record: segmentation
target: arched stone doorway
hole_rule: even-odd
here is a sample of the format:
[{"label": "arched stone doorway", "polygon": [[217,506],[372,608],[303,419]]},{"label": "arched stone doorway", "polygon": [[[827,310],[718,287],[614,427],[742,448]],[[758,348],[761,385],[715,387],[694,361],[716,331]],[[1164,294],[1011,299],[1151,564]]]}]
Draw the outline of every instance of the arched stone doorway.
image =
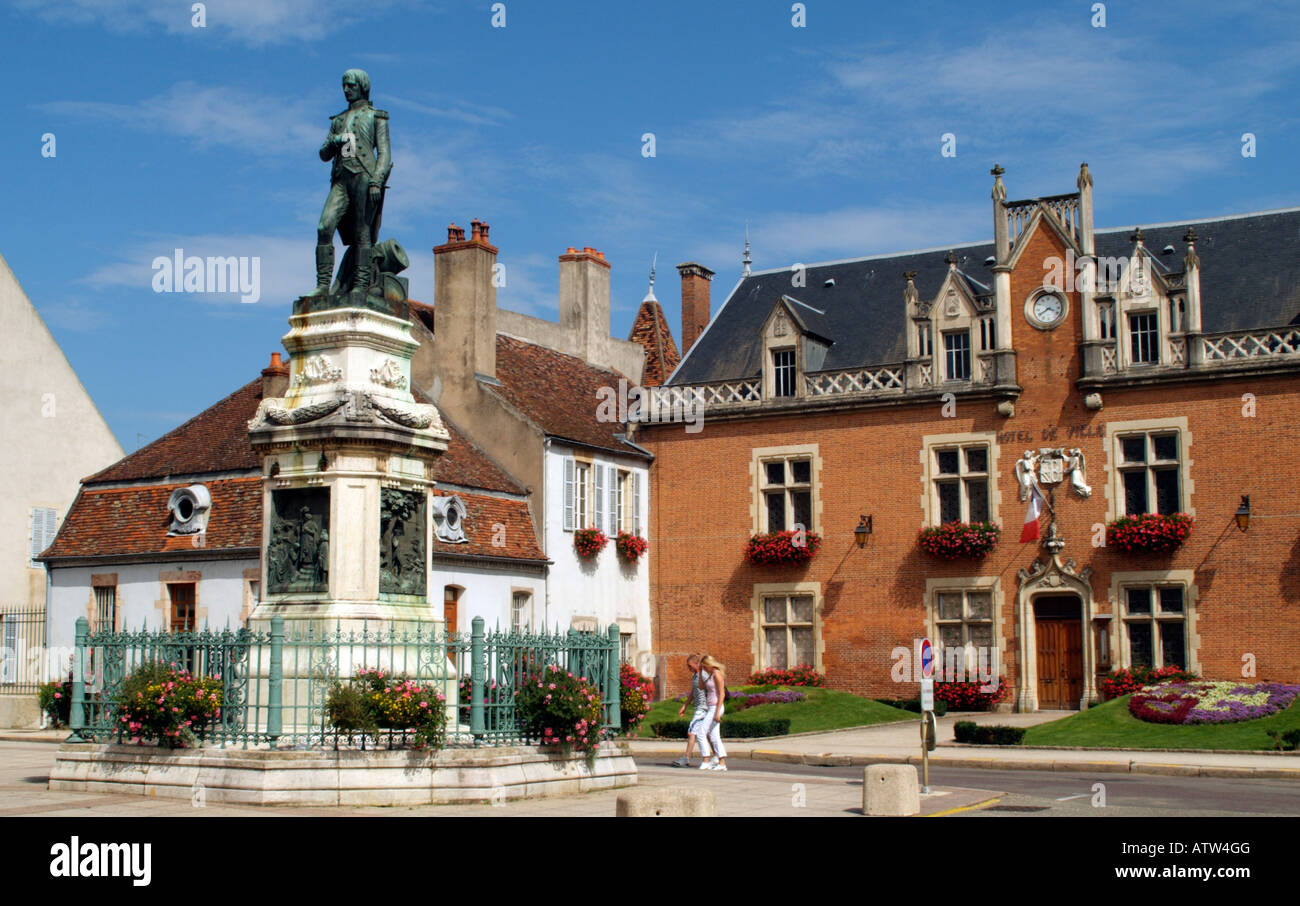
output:
[{"label": "arched stone doorway", "polygon": [[1037,560],[1027,569],[1020,570],[1017,612],[1019,633],[1018,654],[1019,673],[1016,705],[1018,711],[1035,711],[1041,708],[1086,708],[1088,702],[1096,700],[1095,655],[1091,643],[1091,626],[1094,613],[1090,566],[1078,572],[1072,559],[1061,564],[1058,552],[1045,560]]}]

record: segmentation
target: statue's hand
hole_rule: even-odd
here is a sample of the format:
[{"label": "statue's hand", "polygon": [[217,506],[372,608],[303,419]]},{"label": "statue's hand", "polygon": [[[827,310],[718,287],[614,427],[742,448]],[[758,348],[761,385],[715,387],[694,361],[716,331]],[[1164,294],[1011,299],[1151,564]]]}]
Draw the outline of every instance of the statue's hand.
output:
[{"label": "statue's hand", "polygon": [[372,203],[379,201],[380,191],[380,187],[376,184],[371,183],[369,187],[369,198]]}]

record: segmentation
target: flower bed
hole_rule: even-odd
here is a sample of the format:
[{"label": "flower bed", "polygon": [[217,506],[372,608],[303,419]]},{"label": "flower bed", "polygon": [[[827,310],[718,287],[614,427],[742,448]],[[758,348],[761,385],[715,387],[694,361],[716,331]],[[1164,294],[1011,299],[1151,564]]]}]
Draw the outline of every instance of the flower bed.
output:
[{"label": "flower bed", "polygon": [[629,664],[624,663],[620,665],[620,732],[627,736],[635,732],[649,711],[654,689],[653,681],[641,674]]},{"label": "flower bed", "polygon": [[616,540],[616,550],[621,557],[630,563],[635,563],[648,548],[648,543],[646,539],[625,531],[619,531]]},{"label": "flower bed", "polygon": [[1271,683],[1250,684],[1221,681],[1191,681],[1163,683],[1146,687],[1131,696],[1128,703],[1130,713],[1138,719],[1153,723],[1192,725],[1246,721],[1269,716],[1290,706],[1300,692],[1300,686]]},{"label": "flower bed", "polygon": [[936,682],[934,690],[935,701],[946,703],[948,710],[963,711],[989,710],[992,706],[1003,701],[1009,696],[1010,690],[1003,677],[999,677],[994,691],[985,691],[984,684],[978,681],[952,682]]},{"label": "flower bed", "polygon": [[432,685],[423,685],[402,675],[392,675],[380,670],[363,670],[345,682],[337,681],[332,684],[326,703],[326,711],[332,726],[341,733],[375,736],[380,730],[412,731],[413,748],[440,748],[445,738],[445,696]]},{"label": "flower bed", "polygon": [[124,680],[115,702],[115,710],[124,733],[134,742],[156,741],[165,746],[175,748],[194,745],[211,720],[219,718],[222,701],[222,685],[220,680],[204,676],[196,677],[174,664],[144,663]]},{"label": "flower bed", "polygon": [[751,535],[745,546],[744,555],[748,562],[755,565],[774,566],[796,566],[805,564],[812,559],[819,549],[821,542],[820,536],[814,532],[800,532],[788,530],[764,534]]},{"label": "flower bed", "polygon": [[929,555],[943,560],[970,559],[979,560],[985,558],[996,546],[1000,537],[1001,528],[997,524],[982,522],[973,523],[949,522],[941,525],[922,529],[918,536],[918,546]]},{"label": "flower bed", "polygon": [[825,687],[825,678],[809,665],[799,665],[788,669],[767,669],[751,673],[748,678],[748,684],[756,686],[765,685],[793,687],[801,686],[814,687]]},{"label": "flower bed", "polygon": [[602,704],[597,689],[584,677],[579,677],[554,665],[548,665],[542,672],[528,678],[516,693],[515,706],[525,733],[540,740],[542,745],[551,745],[591,752],[606,738],[606,730],[602,725]]},{"label": "flower bed", "polygon": [[1167,515],[1147,514],[1121,517],[1106,525],[1106,544],[1128,553],[1166,554],[1176,550],[1186,541],[1194,524],[1193,518],[1182,512]]},{"label": "flower bed", "polygon": [[602,551],[609,541],[608,536],[598,528],[591,527],[575,530],[574,535],[574,549],[581,556],[589,559],[594,557]]},{"label": "flower bed", "polygon": [[1101,681],[1100,688],[1103,700],[1108,701],[1121,696],[1139,691],[1145,686],[1150,686],[1165,682],[1178,682],[1199,679],[1196,674],[1188,672],[1177,666],[1168,666],[1156,669],[1146,666],[1141,666],[1130,669],[1126,668],[1114,670]]},{"label": "flower bed", "polygon": [[765,704],[788,704],[804,702],[806,698],[805,693],[791,690],[778,690],[749,693],[741,692],[733,692],[729,690],[727,696],[725,707],[729,711],[739,711]]}]

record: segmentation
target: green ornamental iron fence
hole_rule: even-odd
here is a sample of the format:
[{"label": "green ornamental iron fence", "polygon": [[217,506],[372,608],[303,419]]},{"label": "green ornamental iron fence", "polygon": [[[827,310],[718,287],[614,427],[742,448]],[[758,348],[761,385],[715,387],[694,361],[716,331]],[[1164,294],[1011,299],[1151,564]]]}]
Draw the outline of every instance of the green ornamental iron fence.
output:
[{"label": "green ornamental iron fence", "polygon": [[340,745],[401,745],[409,741],[407,730],[383,730],[373,739],[338,730],[330,724],[327,702],[333,684],[367,670],[403,677],[444,691],[447,717],[446,746],[504,746],[538,742],[525,735],[513,699],[523,679],[551,665],[587,678],[600,693],[605,727],[612,733],[620,726],[619,636],[616,624],[601,632],[523,633],[485,629],[483,618],[474,618],[470,634],[446,632],[424,623],[344,630],[340,624],[324,632],[314,620],[286,631],[286,621],[278,615],[270,621],[269,631],[238,630],[91,632],[86,618],[77,619],[70,720],[71,740],[125,743],[130,737],[116,706],[125,682],[143,664],[160,663],[219,680],[222,691],[221,713],[197,735],[207,745],[282,748],[336,747]]}]

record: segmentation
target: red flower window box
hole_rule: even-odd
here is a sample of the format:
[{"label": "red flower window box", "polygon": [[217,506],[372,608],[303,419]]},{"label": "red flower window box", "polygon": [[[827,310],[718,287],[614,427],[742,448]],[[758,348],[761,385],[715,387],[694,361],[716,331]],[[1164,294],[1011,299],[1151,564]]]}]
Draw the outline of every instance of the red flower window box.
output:
[{"label": "red flower window box", "polygon": [[1175,551],[1185,542],[1193,527],[1194,521],[1187,513],[1175,513],[1167,515],[1147,514],[1121,517],[1108,524],[1106,530],[1106,544],[1127,553],[1142,554],[1166,554]]},{"label": "red flower window box", "polygon": [[788,531],[752,535],[745,546],[745,557],[748,562],[755,565],[776,566],[797,566],[806,564],[815,555],[821,544],[820,536],[814,532]]},{"label": "red flower window box", "polygon": [[983,559],[997,546],[1001,530],[1000,526],[986,522],[968,523],[953,521],[938,526],[922,529],[918,536],[918,546],[926,553],[939,559],[954,560],[963,558],[977,560]]},{"label": "red flower window box", "polygon": [[616,541],[616,549],[621,557],[631,563],[637,562],[639,558],[648,548],[648,543],[646,539],[626,531],[619,531]]},{"label": "red flower window box", "polygon": [[608,536],[598,528],[591,527],[576,530],[574,534],[574,547],[579,556],[588,559],[593,558],[602,551],[609,541]]}]

